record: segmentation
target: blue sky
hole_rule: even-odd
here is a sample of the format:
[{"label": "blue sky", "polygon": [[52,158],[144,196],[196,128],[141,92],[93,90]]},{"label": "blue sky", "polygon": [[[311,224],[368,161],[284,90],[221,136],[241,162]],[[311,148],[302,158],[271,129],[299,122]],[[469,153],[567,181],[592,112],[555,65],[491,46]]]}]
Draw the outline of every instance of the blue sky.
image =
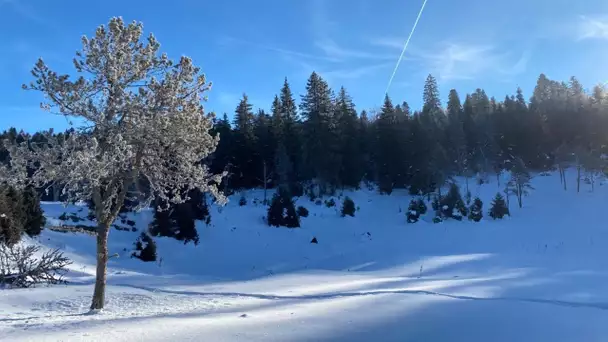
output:
[{"label": "blue sky", "polygon": [[[67,125],[65,119],[40,111],[38,105],[42,98],[40,93],[21,90],[20,84],[31,81],[30,70],[39,56],[58,72],[73,73],[71,61],[83,35],[91,36],[98,25],[106,23],[111,16],[121,16],[127,21],[143,21],[145,32],[153,32],[162,45],[161,49],[174,59],[182,55],[191,56],[215,85],[209,93],[208,110],[232,113],[242,92],[246,92],[255,107],[268,109],[284,78],[288,78],[298,99],[311,72],[316,69],[336,89],[344,85],[353,97],[359,110],[376,108],[380,105],[388,81],[423,0],[267,0],[251,1],[179,0],[171,2],[110,0],[96,2],[31,0],[0,0],[0,116],[0,130],[13,126],[30,131],[52,127],[63,130]],[[450,88],[456,88],[462,96],[480,87],[500,99],[520,86],[529,97],[539,73],[543,72],[553,79],[566,80],[574,74],[587,88],[608,81],[608,2],[604,0],[464,0],[460,1],[428,0],[427,6],[389,93],[395,102],[407,101],[415,108],[420,108],[424,78],[430,73],[437,76],[444,104]]]}]

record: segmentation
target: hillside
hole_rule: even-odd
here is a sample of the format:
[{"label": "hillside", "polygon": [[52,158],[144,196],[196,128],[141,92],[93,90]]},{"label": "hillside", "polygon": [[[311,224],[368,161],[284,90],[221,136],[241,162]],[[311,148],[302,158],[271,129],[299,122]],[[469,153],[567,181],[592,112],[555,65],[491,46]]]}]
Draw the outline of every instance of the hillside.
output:
[{"label": "hillside", "polygon": [[[449,221],[433,225],[431,212],[414,224],[406,224],[405,213],[411,197],[401,190],[385,197],[372,190],[346,191],[358,207],[355,217],[339,217],[340,198],[336,197],[337,207],[329,208],[300,197],[296,204],[309,208],[310,216],[302,219],[301,229],[267,227],[263,220],[267,209],[259,203],[262,191],[246,191],[247,206],[238,206],[239,195],[234,196],[225,208],[213,207],[211,225],[199,224],[200,245],[186,244],[167,238],[157,238],[159,262],[145,263],[129,257],[135,240],[152,218],[151,210],[129,215],[136,223],[137,232],[112,230],[110,234],[110,253],[120,254],[109,261],[107,306],[99,315],[87,315],[95,274],[95,236],[44,230],[39,238],[23,242],[62,249],[74,262],[68,275],[69,285],[0,291],[0,340],[13,341],[101,340],[105,341],[162,340],[262,341],[602,341],[608,333],[608,292],[605,285],[608,278],[608,229],[604,223],[608,185],[596,186],[594,191],[584,183],[579,194],[573,185],[564,192],[557,174],[533,177],[533,190],[520,210],[513,198],[510,205],[512,217],[495,221],[486,215],[498,187],[494,178],[487,184],[470,186],[472,193],[484,201],[484,218],[480,223]],[[51,225],[58,224],[64,211],[86,216],[86,208],[46,202],[42,205]],[[574,170],[567,179],[575,180]],[[319,244],[310,244],[314,236]]]}]

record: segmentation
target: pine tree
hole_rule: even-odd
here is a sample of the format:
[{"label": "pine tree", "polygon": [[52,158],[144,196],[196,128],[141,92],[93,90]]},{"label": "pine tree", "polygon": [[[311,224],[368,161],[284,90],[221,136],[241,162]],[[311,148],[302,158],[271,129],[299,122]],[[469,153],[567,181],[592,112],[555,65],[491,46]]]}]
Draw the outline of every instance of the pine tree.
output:
[{"label": "pine tree", "polygon": [[507,206],[503,196],[499,193],[498,192],[493,200],[489,213],[489,215],[494,219],[501,219],[506,215],[510,215],[509,210]]},{"label": "pine tree", "polygon": [[518,159],[515,164],[513,169],[511,171],[511,178],[508,184],[508,188],[511,193],[515,194],[518,200],[518,204],[521,209],[523,205],[522,200],[523,196],[528,194],[529,190],[533,189],[530,183],[531,178],[522,159]]},{"label": "pine tree", "polygon": [[427,78],[424,86],[423,99],[424,106],[423,107],[423,113],[438,113],[441,109],[441,104],[437,82],[433,76],[429,74]]},{"label": "pine tree", "polygon": [[40,201],[37,191],[32,187],[28,187],[23,192],[22,209],[25,220],[23,225],[24,233],[30,236],[38,236],[44,228],[46,221],[44,214],[40,205]]},{"label": "pine tree", "polygon": [[468,161],[467,144],[465,136],[463,119],[464,115],[459,96],[456,90],[452,89],[449,94],[449,98],[447,106],[448,122],[448,126],[447,131],[449,146],[448,154],[451,162],[453,163],[455,171],[456,171],[461,175],[466,175],[467,171]]},{"label": "pine tree", "polygon": [[278,143],[283,145],[287,154],[290,165],[290,173],[288,177],[290,185],[290,191],[294,192],[297,183],[303,179],[301,169],[304,168],[302,152],[302,133],[300,121],[297,111],[297,107],[287,80],[286,78],[280,93],[280,111],[282,135],[278,138]]},{"label": "pine tree", "polygon": [[376,122],[376,136],[375,151],[374,155],[377,172],[377,180],[380,192],[390,194],[392,191],[399,173],[399,164],[394,155],[393,150],[399,142],[399,137],[397,137],[395,127],[397,120],[395,113],[395,109],[389,96],[385,96],[384,104]]},{"label": "pine tree", "polygon": [[480,198],[476,197],[471,205],[469,209],[469,213],[468,217],[470,221],[478,222],[482,219],[483,215],[483,203]]},{"label": "pine tree", "polygon": [[318,182],[320,194],[332,193],[339,181],[339,172],[341,163],[338,148],[339,142],[331,94],[331,90],[328,85],[317,73],[313,72],[307,82],[306,89],[306,94],[302,96],[300,108],[304,122],[304,136],[305,142],[304,163],[308,168],[305,172],[306,176]]},{"label": "pine tree", "polygon": [[342,87],[336,100],[335,113],[338,125],[337,129],[339,137],[339,151],[341,164],[339,175],[339,183],[346,187],[357,188],[363,178],[365,163],[363,158],[364,156],[360,149],[360,139],[364,139],[359,130],[360,128],[356,110],[351,98],[347,93],[344,87]]},{"label": "pine tree", "polygon": [[0,244],[11,246],[19,242],[23,231],[23,219],[20,212],[19,202],[15,202],[16,193],[11,193],[9,197],[10,188],[4,186],[0,186]]},{"label": "pine tree", "polygon": [[460,193],[460,190],[457,184],[451,182],[449,190],[446,196],[442,197],[439,204],[440,206],[441,217],[445,218],[451,218],[459,220],[462,220],[462,218],[467,216],[468,211]]},{"label": "pine tree", "polygon": [[421,215],[424,215],[427,211],[427,207],[423,200],[420,198],[416,199],[412,199],[408,207],[408,211],[406,214],[408,224],[409,223],[414,223],[418,221]]},{"label": "pine tree", "polygon": [[235,171],[234,162],[234,151],[236,147],[235,144],[234,134],[231,127],[231,124],[226,113],[224,113],[222,119],[214,121],[214,126],[212,130],[212,134],[219,137],[220,141],[215,152],[210,156],[210,168],[213,173],[218,174],[226,171],[229,174],[223,180],[222,185],[224,193],[229,194],[231,189],[233,175]]},{"label": "pine tree", "polygon": [[232,180],[232,184],[236,189],[251,188],[257,184],[255,176],[256,170],[255,149],[256,145],[254,121],[254,116],[252,110],[252,106],[248,101],[247,95],[243,93],[243,97],[236,108],[234,120],[235,144],[234,154],[235,176]]},{"label": "pine tree", "polygon": [[348,215],[349,216],[354,217],[356,209],[354,201],[350,198],[351,197],[346,196],[343,202],[341,210],[341,216],[344,217]]},{"label": "pine tree", "polygon": [[143,231],[136,241],[134,245],[136,250],[132,253],[132,257],[135,257],[145,262],[151,262],[156,261],[157,258],[156,245],[155,241],[147,234]]},{"label": "pine tree", "polygon": [[271,204],[268,209],[267,218],[268,225],[278,227],[282,226],[292,228],[300,227],[299,217],[296,211],[295,206],[289,191],[279,187],[279,191],[275,193],[272,199]]}]

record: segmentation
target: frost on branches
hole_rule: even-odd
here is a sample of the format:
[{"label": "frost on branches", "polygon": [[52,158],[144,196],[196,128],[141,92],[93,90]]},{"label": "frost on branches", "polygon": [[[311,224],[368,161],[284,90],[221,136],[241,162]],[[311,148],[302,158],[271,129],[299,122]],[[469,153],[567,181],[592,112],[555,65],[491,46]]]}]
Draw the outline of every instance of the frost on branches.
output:
[{"label": "frost on branches", "polygon": [[[212,126],[211,116],[205,114],[202,104],[202,94],[210,88],[199,68],[194,66],[190,58],[184,56],[175,64],[159,51],[160,45],[152,34],[142,40],[143,24],[135,22],[126,25],[121,18],[112,18],[107,26],[98,27],[93,38],[82,37],[82,50],[76,53],[73,63],[79,77],[60,75],[53,71],[40,59],[32,71],[35,81],[22,88],[42,92],[47,102],[40,104],[42,108],[70,118],[83,125],[61,143],[48,133],[45,144],[28,146],[24,144],[7,146],[10,153],[10,166],[0,170],[6,181],[15,186],[60,184],[68,202],[93,199],[98,224],[97,251],[97,280],[91,309],[102,309],[104,301],[106,264],[108,259],[107,240],[110,225],[116,218],[125,199],[135,199],[141,208],[147,206],[157,197],[164,203],[181,203],[187,201],[187,193],[195,188],[212,193],[221,204],[225,199],[217,188],[223,175],[211,175],[201,161],[216,149],[219,137],[214,138],[208,133]],[[33,170],[33,175],[27,177],[28,170]]]}]

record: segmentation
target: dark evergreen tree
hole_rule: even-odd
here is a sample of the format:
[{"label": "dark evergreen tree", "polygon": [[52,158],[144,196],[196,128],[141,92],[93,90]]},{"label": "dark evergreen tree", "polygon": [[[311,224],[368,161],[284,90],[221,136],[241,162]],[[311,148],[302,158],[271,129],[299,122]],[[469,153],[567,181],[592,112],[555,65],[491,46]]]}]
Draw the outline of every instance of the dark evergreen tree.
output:
[{"label": "dark evergreen tree", "polygon": [[350,198],[351,197],[346,196],[343,201],[341,212],[342,217],[349,216],[354,217],[355,215],[356,209],[354,201]]},{"label": "dark evergreen tree", "polygon": [[34,188],[28,187],[23,192],[22,209],[25,220],[24,221],[23,228],[25,233],[30,236],[38,236],[44,228],[46,221],[44,214],[40,205],[40,200],[38,194]]},{"label": "dark evergreen tree", "polygon": [[302,138],[302,129],[299,116],[297,112],[297,107],[287,79],[285,79],[284,84],[280,92],[280,106],[279,110],[281,122],[279,137],[277,138],[278,144],[282,144],[288,157],[289,165],[288,169],[290,170],[288,176],[289,184],[289,188],[292,193],[298,192],[297,183],[304,179],[301,171],[304,167],[303,163]]},{"label": "dark evergreen tree", "polygon": [[451,183],[448,193],[441,199],[440,204],[440,210],[442,218],[452,218],[458,220],[462,220],[462,218],[467,216],[467,208],[464,202],[460,193],[460,190],[457,184]]},{"label": "dark evergreen tree", "polygon": [[397,121],[394,107],[390,98],[386,94],[384,104],[376,122],[376,139],[374,156],[377,175],[377,180],[380,192],[388,194],[392,193],[397,178],[399,174],[399,163],[392,150],[399,144],[399,138],[396,133],[398,132],[395,128]]},{"label": "dark evergreen tree", "polygon": [[499,193],[498,192],[493,200],[489,213],[489,215],[494,219],[501,219],[506,215],[510,215],[509,210],[507,206],[503,196]]},{"label": "dark evergreen tree", "polygon": [[256,164],[258,164],[257,156],[255,148],[257,144],[256,140],[254,122],[254,116],[252,110],[252,106],[248,101],[248,97],[244,94],[240,102],[235,111],[234,124],[234,136],[235,134],[233,156],[235,168],[233,172],[234,176],[231,180],[233,187],[237,189],[251,188],[259,184],[255,176],[257,173]]},{"label": "dark evergreen tree", "polygon": [[469,213],[468,217],[470,221],[478,222],[482,219],[483,215],[483,202],[477,197],[476,197],[471,205],[469,209]]},{"label": "dark evergreen tree", "polygon": [[341,163],[340,169],[338,177],[341,185],[346,187],[357,188],[362,180],[365,166],[365,155],[360,151],[361,145],[360,141],[366,138],[360,131],[361,127],[353,101],[342,86],[336,100],[334,116],[337,118],[339,141],[339,159]]},{"label": "dark evergreen tree", "polygon": [[156,245],[155,241],[146,233],[142,232],[136,241],[134,245],[136,250],[132,253],[132,257],[135,257],[145,262],[151,262],[156,261],[157,258]]},{"label": "dark evergreen tree", "polygon": [[427,207],[423,200],[420,198],[416,199],[412,199],[408,207],[408,211],[406,214],[408,224],[409,223],[414,223],[418,221],[421,215],[424,215],[427,211]]},{"label": "dark evergreen tree", "polygon": [[332,193],[339,184],[339,174],[341,163],[339,151],[339,142],[331,90],[326,82],[317,73],[313,72],[308,80],[306,87],[306,94],[302,96],[300,107],[301,113],[304,120],[304,164],[308,168],[303,172],[307,179],[313,179],[317,183],[320,195]]},{"label": "dark evergreen tree", "polygon": [[19,242],[23,231],[23,219],[20,212],[19,202],[14,202],[15,198],[15,194],[13,193],[9,196],[9,187],[0,186],[0,244],[11,246]]},{"label": "dark evergreen tree", "polygon": [[287,189],[280,188],[278,192],[274,194],[270,205],[268,209],[267,220],[269,226],[274,226],[278,227],[282,226],[292,228],[300,227],[299,217],[296,211],[291,195]]}]

